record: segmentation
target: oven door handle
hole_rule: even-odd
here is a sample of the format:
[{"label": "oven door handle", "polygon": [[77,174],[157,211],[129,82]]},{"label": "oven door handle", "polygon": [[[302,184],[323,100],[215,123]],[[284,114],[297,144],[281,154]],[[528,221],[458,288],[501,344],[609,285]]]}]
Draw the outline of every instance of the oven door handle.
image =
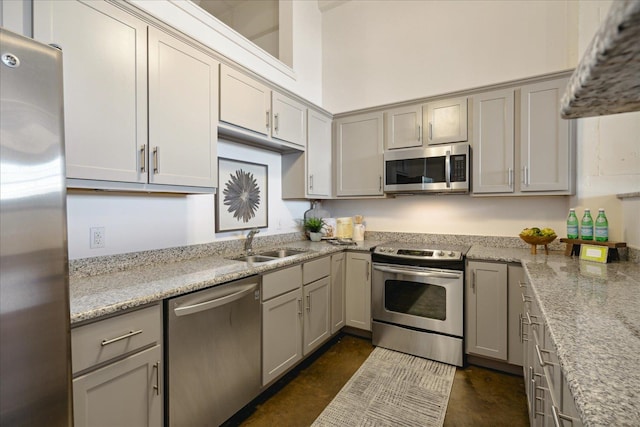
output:
[{"label": "oven door handle", "polygon": [[450,278],[457,279],[461,277],[463,273],[429,272],[425,272],[417,270],[409,269],[399,269],[387,267],[378,266],[374,265],[374,270],[382,271],[383,272],[394,273],[424,277],[443,278]]}]

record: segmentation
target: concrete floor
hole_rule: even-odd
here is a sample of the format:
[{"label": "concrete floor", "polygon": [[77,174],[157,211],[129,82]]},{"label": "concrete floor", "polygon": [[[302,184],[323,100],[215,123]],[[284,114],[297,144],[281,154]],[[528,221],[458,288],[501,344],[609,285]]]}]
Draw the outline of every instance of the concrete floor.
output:
[{"label": "concrete floor", "polygon": [[[259,398],[224,425],[253,427],[266,426],[292,427],[309,426],[328,404],[365,360],[374,348],[369,340],[347,335],[343,335],[329,343],[321,350],[293,371],[277,382]],[[523,381],[522,377],[505,374],[475,366],[457,369],[445,419],[445,426],[528,426],[528,419]]]}]

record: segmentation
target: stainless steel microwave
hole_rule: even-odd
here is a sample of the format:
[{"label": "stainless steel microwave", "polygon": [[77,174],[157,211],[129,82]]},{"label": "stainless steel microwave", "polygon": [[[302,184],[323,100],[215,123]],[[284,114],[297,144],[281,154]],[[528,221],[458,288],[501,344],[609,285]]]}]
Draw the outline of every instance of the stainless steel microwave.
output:
[{"label": "stainless steel microwave", "polygon": [[470,145],[466,143],[458,143],[449,145],[431,146],[424,148],[413,148],[388,151],[384,153],[384,191],[388,193],[468,193],[470,186],[469,168],[470,160]]}]

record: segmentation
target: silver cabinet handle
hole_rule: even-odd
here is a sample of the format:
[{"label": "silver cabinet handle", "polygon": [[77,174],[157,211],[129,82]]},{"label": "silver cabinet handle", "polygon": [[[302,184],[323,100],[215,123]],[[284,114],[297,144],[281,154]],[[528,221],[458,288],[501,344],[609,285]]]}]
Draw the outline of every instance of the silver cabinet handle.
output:
[{"label": "silver cabinet handle", "polygon": [[508,168],[508,184],[509,188],[512,188],[513,186],[513,170],[512,168]]},{"label": "silver cabinet handle", "polygon": [[368,260],[366,263],[366,280],[369,280],[370,276],[370,263]]},{"label": "silver cabinet handle", "polygon": [[[176,316],[181,316],[188,315],[211,309],[216,308],[237,300],[252,292],[257,289],[258,285],[255,283],[250,283],[248,284],[235,287],[232,290],[239,289],[237,292],[223,295],[221,297],[190,305],[173,308]],[[224,292],[224,288],[220,291]]]},{"label": "silver cabinet handle", "polygon": [[532,298],[529,296],[522,294],[522,302],[524,303],[528,303],[532,301]]},{"label": "silver cabinet handle", "polygon": [[140,150],[140,171],[142,172],[146,172],[146,145],[141,145]]},{"label": "silver cabinet handle", "polygon": [[380,174],[379,179],[379,192],[382,192],[382,177]]},{"label": "silver cabinet handle", "polygon": [[474,270],[472,270],[472,275],[471,286],[475,293],[476,285],[476,271]]},{"label": "silver cabinet handle", "polygon": [[266,128],[268,129],[270,126],[270,112],[268,109],[266,112]]},{"label": "silver cabinet handle", "polygon": [[533,318],[537,319],[537,316],[533,315],[530,315],[528,311],[526,315],[529,326],[530,325],[540,325],[540,323],[531,321],[533,320],[530,319]]},{"label": "silver cabinet handle", "polygon": [[156,393],[156,395],[160,395],[160,361],[158,361],[152,366],[155,370],[156,376],[156,383],[153,387]]},{"label": "silver cabinet handle", "polygon": [[298,313],[300,317],[302,314],[302,299],[300,298],[297,299],[298,305]]},{"label": "silver cabinet handle", "polygon": [[551,353],[551,351],[543,349],[540,349],[539,345],[537,344],[536,343],[535,348],[540,366],[543,367],[548,365],[551,366],[556,365],[556,363],[545,361],[542,356],[542,353]]},{"label": "silver cabinet handle", "polygon": [[523,185],[528,186],[530,181],[529,176],[529,169],[527,166],[523,166],[523,172],[522,181]]},{"label": "silver cabinet handle", "polygon": [[313,190],[313,175],[312,173],[309,177],[309,186],[310,190]]},{"label": "silver cabinet handle", "polygon": [[418,132],[418,142],[421,142],[422,136],[422,128],[421,130],[422,126],[420,125],[417,126]]},{"label": "silver cabinet handle", "polygon": [[429,140],[432,141],[433,139],[433,127],[432,122],[429,122],[428,127],[429,125]]},{"label": "silver cabinet handle", "polygon": [[306,297],[307,303],[307,307],[306,309],[309,313],[311,309],[311,304],[310,295],[307,295]]},{"label": "silver cabinet handle", "polygon": [[103,339],[100,346],[104,346],[120,341],[131,337],[142,333],[144,331],[141,329],[136,331],[131,331],[128,333],[118,337],[110,339]]},{"label": "silver cabinet handle", "polygon": [[[527,287],[527,283],[522,281],[518,281],[519,287],[521,288],[525,288]],[[524,298],[524,295],[523,296]]]},{"label": "silver cabinet handle", "polygon": [[278,133],[279,125],[279,113],[276,113],[274,116],[274,129],[276,133]]},{"label": "silver cabinet handle", "polygon": [[158,174],[159,170],[158,161],[159,152],[159,148],[157,145],[153,150],[153,163],[154,173],[157,174]]},{"label": "silver cabinet handle", "polygon": [[562,427],[562,424],[560,423],[560,419],[571,422],[572,426],[573,424],[573,418],[560,412],[559,408],[554,405],[552,405],[551,409],[553,418],[554,426],[558,427]]}]

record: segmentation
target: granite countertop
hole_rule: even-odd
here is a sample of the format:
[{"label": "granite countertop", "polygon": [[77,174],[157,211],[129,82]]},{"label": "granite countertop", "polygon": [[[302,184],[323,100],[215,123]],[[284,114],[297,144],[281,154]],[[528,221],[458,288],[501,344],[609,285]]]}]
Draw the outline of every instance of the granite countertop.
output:
[{"label": "granite countertop", "polygon": [[[125,310],[209,287],[305,261],[344,250],[368,251],[379,242],[370,240],[366,240],[355,245],[347,246],[336,246],[323,242],[316,243],[308,241],[290,242],[276,247],[281,248],[301,249],[308,252],[264,263],[253,264],[225,259],[239,254],[208,256],[184,261],[168,262],[147,266],[133,268],[117,272],[86,277],[71,276],[69,281],[70,297],[70,318],[72,326]],[[260,248],[257,253],[266,251],[270,248]]]},{"label": "granite countertop", "polygon": [[599,264],[568,257],[559,252],[534,255],[523,249],[501,249],[473,246],[467,255],[469,260],[491,260],[509,262],[521,262],[555,345],[561,368],[567,380],[583,422],[587,426],[613,425],[620,426],[640,426],[640,371],[638,367],[638,355],[640,351],[640,264],[625,262]]}]

